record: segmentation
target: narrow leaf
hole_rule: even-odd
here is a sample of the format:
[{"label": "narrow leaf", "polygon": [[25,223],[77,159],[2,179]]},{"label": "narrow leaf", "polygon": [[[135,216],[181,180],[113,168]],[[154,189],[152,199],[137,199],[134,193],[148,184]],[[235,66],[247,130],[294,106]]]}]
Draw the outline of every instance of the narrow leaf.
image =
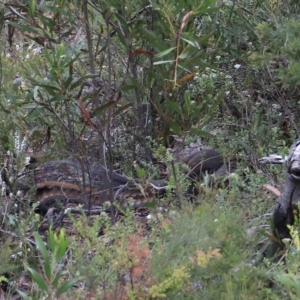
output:
[{"label": "narrow leaf", "polygon": [[178,56],[180,60],[183,60],[190,56],[190,55],[189,51],[185,51],[183,52]]},{"label": "narrow leaf", "polygon": [[72,288],[74,284],[78,281],[77,279],[73,279],[71,280],[63,283],[63,284],[58,290],[55,295],[57,296],[55,297],[57,297],[66,292],[71,288]]},{"label": "narrow leaf", "polygon": [[205,0],[202,2],[202,6],[208,7],[213,5],[217,3],[217,0]]},{"label": "narrow leaf", "polygon": [[75,89],[77,87],[82,84],[85,80],[95,78],[99,77],[97,76],[99,75],[94,75],[90,74],[90,75],[83,76],[79,79],[75,81],[75,82],[71,84],[70,89],[71,90]]},{"label": "narrow leaf", "polygon": [[62,276],[66,274],[66,270],[60,270],[56,275],[53,281],[52,282],[52,286],[55,288],[57,288],[59,281],[59,280]]},{"label": "narrow leaf", "polygon": [[127,91],[132,90],[139,87],[138,85],[130,84],[126,85],[124,85],[121,89],[121,91]]},{"label": "narrow leaf", "polygon": [[171,121],[170,123],[170,127],[174,132],[175,134],[180,135],[182,130],[181,129],[181,128],[178,122],[175,122]]},{"label": "narrow leaf", "polygon": [[117,35],[119,39],[120,40],[117,40],[121,42],[123,46],[127,48],[128,46],[128,40],[124,37],[123,33],[119,30],[117,30]]},{"label": "narrow leaf", "polygon": [[38,285],[40,289],[46,292],[48,291],[48,287],[44,280],[39,273],[35,272],[37,271],[29,267],[27,269],[31,274],[33,281]]},{"label": "narrow leaf", "polygon": [[173,101],[169,100],[168,103],[169,108],[174,111],[177,112],[181,117],[182,113],[182,112],[178,104],[179,103],[177,103]]},{"label": "narrow leaf", "polygon": [[262,124],[263,117],[261,112],[258,116],[255,126],[255,130],[258,131]]},{"label": "narrow leaf", "polygon": [[72,75],[71,77],[70,75],[64,83],[64,88],[66,91],[69,87],[73,79]]},{"label": "narrow leaf", "polygon": [[258,230],[260,234],[268,238],[277,243],[281,244],[281,242],[272,232],[262,229],[260,229]]},{"label": "narrow leaf", "polygon": [[255,153],[251,147],[246,143],[242,140],[241,139],[237,139],[237,141],[246,151],[247,152],[250,154],[255,154]]},{"label": "narrow leaf", "polygon": [[219,11],[219,8],[217,7],[213,7],[209,8],[203,9],[199,11],[199,14],[209,14]]},{"label": "narrow leaf", "polygon": [[145,202],[144,205],[146,208],[156,208],[157,206],[158,205],[154,202]]},{"label": "narrow leaf", "polygon": [[102,105],[96,109],[93,113],[94,116],[98,116],[100,115],[106,110],[110,107],[116,104],[116,102],[115,101],[111,101],[107,103],[103,105]]},{"label": "narrow leaf", "polygon": [[44,82],[46,83],[41,82],[37,82],[37,85],[46,89],[50,91],[51,90],[56,91],[54,92],[59,91],[60,91],[60,87],[55,83],[57,82],[52,82],[48,81],[50,82]]},{"label": "narrow leaf", "polygon": [[20,290],[17,290],[18,294],[24,299],[26,300],[30,300],[29,296],[27,294]]},{"label": "narrow leaf", "polygon": [[77,61],[81,53],[79,52],[75,57],[63,64],[63,67],[68,67],[72,66],[75,61]]},{"label": "narrow leaf", "polygon": [[143,36],[145,37],[147,41],[155,50],[156,51],[161,52],[159,51],[164,51],[169,48],[169,45],[165,43],[165,41],[161,39],[159,35],[154,33],[154,32],[149,30],[144,27],[146,26],[142,26],[141,29],[143,32]]},{"label": "narrow leaf", "polygon": [[28,19],[24,17],[25,16],[21,14],[15,9],[11,6],[8,8],[15,14],[23,20],[28,23],[29,23],[29,20]]},{"label": "narrow leaf", "polygon": [[154,65],[158,65],[163,64],[172,63],[175,61],[173,60],[168,60],[166,61],[160,61],[154,62]]},{"label": "narrow leaf", "polygon": [[34,17],[36,7],[36,3],[35,0],[29,0],[29,13],[31,17]]},{"label": "narrow leaf", "polygon": [[38,107],[38,105],[36,103],[32,102],[33,103],[29,103],[21,105],[21,108],[26,109],[34,109]]},{"label": "narrow leaf", "polygon": [[198,48],[199,46],[199,45],[196,41],[194,42],[182,37],[180,38],[192,46]]},{"label": "narrow leaf", "polygon": [[65,254],[68,248],[69,242],[66,240],[62,241],[61,241],[57,250],[57,252],[55,256],[57,262],[58,261],[59,261]]},{"label": "narrow leaf", "polygon": [[0,105],[1,111],[5,112],[6,114],[10,114],[11,112],[11,110],[10,109],[6,109],[1,102]]},{"label": "narrow leaf", "polygon": [[125,105],[121,107],[120,107],[115,111],[114,111],[113,115],[116,116],[118,116],[119,115],[133,105],[130,103]]},{"label": "narrow leaf", "polygon": [[38,250],[39,250],[44,260],[45,265],[44,266],[45,273],[49,281],[51,278],[51,269],[50,258],[48,254],[47,250],[42,239],[38,233],[36,232],[32,235],[34,235]]},{"label": "narrow leaf", "polygon": [[16,28],[17,28],[22,31],[29,32],[36,34],[38,34],[38,31],[34,29],[35,28],[29,26],[23,25],[13,22],[9,22],[7,23],[11,25]]},{"label": "narrow leaf", "polygon": [[171,47],[173,48],[170,48],[161,52],[157,53],[155,56],[156,58],[160,58],[168,54],[174,50],[175,49],[177,48],[175,47]]},{"label": "narrow leaf", "polygon": [[207,137],[214,138],[214,135],[209,132],[208,132],[204,130],[202,130],[198,128],[192,127],[190,131],[191,131],[192,134],[202,137]]},{"label": "narrow leaf", "polygon": [[126,20],[121,14],[115,13],[114,16],[118,19],[122,26],[122,31],[124,32],[125,36],[130,36],[130,30],[129,28]]},{"label": "narrow leaf", "polygon": [[34,232],[33,235],[35,239],[37,246],[37,247],[41,254],[44,260],[49,260],[49,256],[47,252],[46,246],[45,246],[43,241],[40,235],[36,232]]},{"label": "narrow leaf", "polygon": [[55,251],[56,246],[56,242],[55,235],[52,229],[53,228],[50,228],[48,236],[48,243],[52,253],[56,252]]}]

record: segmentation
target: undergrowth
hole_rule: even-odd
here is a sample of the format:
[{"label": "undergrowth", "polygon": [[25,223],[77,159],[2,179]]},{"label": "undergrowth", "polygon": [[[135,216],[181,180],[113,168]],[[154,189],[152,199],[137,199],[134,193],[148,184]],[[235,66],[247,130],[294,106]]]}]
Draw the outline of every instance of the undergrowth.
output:
[{"label": "undergrowth", "polygon": [[[91,220],[84,215],[71,219],[74,225],[73,230],[66,235],[68,248],[60,257],[52,271],[56,273],[60,270],[65,270],[59,284],[73,280],[77,282],[65,295],[76,299],[297,299],[287,296],[294,293],[296,279],[293,274],[287,274],[283,263],[275,264],[269,261],[256,260],[261,253],[261,242],[264,238],[261,232],[267,220],[257,219],[250,222],[244,211],[233,206],[229,203],[217,201],[210,199],[198,206],[188,204],[181,210],[171,210],[166,214],[157,213],[140,222],[135,219],[133,212],[129,212],[115,225],[110,225],[110,218],[103,214]],[[47,282],[43,268],[44,254],[40,254],[31,246],[29,237],[27,243],[17,247],[12,244],[1,244],[0,258],[16,262],[0,268],[10,277],[1,277],[2,283],[9,295],[13,295],[16,288],[21,285],[20,281],[30,280],[28,270],[36,270],[44,279],[47,287]],[[27,253],[32,251],[40,258],[35,262],[26,255],[15,257],[15,250],[27,247]],[[36,282],[27,293],[34,299],[41,294],[40,287]],[[288,263],[295,262],[298,251],[290,251]],[[49,247],[48,254],[52,251]],[[61,236],[58,230],[57,236]]]}]

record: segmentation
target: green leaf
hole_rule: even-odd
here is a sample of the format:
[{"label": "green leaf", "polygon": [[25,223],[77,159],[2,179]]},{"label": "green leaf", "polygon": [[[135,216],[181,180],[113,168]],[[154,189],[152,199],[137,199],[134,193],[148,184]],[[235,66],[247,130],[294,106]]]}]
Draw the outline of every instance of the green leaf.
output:
[{"label": "green leaf", "polygon": [[10,109],[6,109],[1,102],[0,105],[1,111],[7,113],[5,114],[10,114],[11,112],[11,110]]},{"label": "green leaf", "polygon": [[171,47],[173,48],[170,48],[161,52],[157,53],[155,56],[156,58],[160,58],[168,54],[174,50],[175,49],[177,48],[175,47]]},{"label": "green leaf", "polygon": [[150,45],[157,51],[164,51],[165,49],[169,49],[169,45],[162,40],[159,35],[155,34],[154,32],[147,29],[146,29],[144,25],[142,28],[141,26],[142,32],[144,36],[147,40]]},{"label": "green leaf", "polygon": [[72,288],[74,284],[79,280],[76,279],[72,279],[72,280],[64,282],[62,285],[55,294],[56,298],[57,297],[66,292],[71,288]]},{"label": "green leaf", "polygon": [[262,124],[263,117],[261,113],[258,115],[258,116],[257,120],[255,124],[255,129],[257,132],[260,128]]},{"label": "green leaf", "polygon": [[7,23],[13,26],[13,27],[17,28],[22,31],[25,32],[30,32],[35,34],[39,34],[37,30],[32,27],[24,25],[19,24],[14,22],[9,22]]},{"label": "green leaf", "polygon": [[145,169],[138,166],[136,168],[138,178],[140,178],[144,177],[146,172]]},{"label": "green leaf", "polygon": [[36,3],[35,0],[29,0],[29,13],[31,17],[34,17],[36,7]]},{"label": "green leaf", "polygon": [[114,111],[113,116],[117,116],[119,115],[133,105],[130,103],[125,105],[121,107],[120,107]]},{"label": "green leaf", "polygon": [[52,282],[52,286],[55,288],[57,288],[59,281],[59,280],[62,276],[66,274],[66,270],[60,270],[56,275],[53,281]]},{"label": "green leaf", "polygon": [[107,103],[102,105],[96,109],[95,110],[93,113],[94,116],[98,116],[102,114],[104,114],[102,113],[110,107],[115,105],[116,103],[115,101],[111,101]]},{"label": "green leaf", "polygon": [[46,292],[48,292],[48,287],[46,283],[39,273],[37,273],[37,271],[29,267],[27,267],[27,269],[31,274],[32,278],[37,285],[38,285],[40,289]]},{"label": "green leaf", "polygon": [[75,57],[70,60],[67,60],[67,62],[63,64],[63,66],[64,68],[72,66],[74,62],[78,60],[78,59],[81,54],[80,51]]},{"label": "green leaf", "polygon": [[53,228],[50,228],[48,236],[48,240],[49,246],[53,254],[55,252],[56,244],[55,234],[52,229]]},{"label": "green leaf", "polygon": [[173,60],[169,60],[165,61],[160,61],[154,62],[153,66],[154,65],[158,65],[163,64],[172,63],[175,61]]},{"label": "green leaf", "polygon": [[67,100],[65,96],[64,95],[56,94],[56,96],[55,96],[51,98],[50,97],[50,102],[55,102],[59,103],[60,101]]},{"label": "green leaf", "polygon": [[[38,67],[36,65],[35,66],[36,62],[32,63],[34,62],[28,61],[28,63],[30,67],[30,68],[32,71],[30,72],[34,73],[30,75],[34,76],[38,75],[38,77],[42,77],[43,76],[40,71]],[[32,77],[29,79],[32,80]]]},{"label": "green leaf", "polygon": [[127,38],[126,40],[124,36],[120,30],[117,30],[117,35],[119,40],[125,48],[128,48],[128,43]]},{"label": "green leaf", "polygon": [[293,297],[289,299],[299,299],[300,293],[300,282],[298,279],[296,274],[288,273],[290,274],[280,273],[275,276],[275,279],[285,286],[287,290],[292,291],[294,295],[295,293],[297,297]]},{"label": "green leaf", "polygon": [[32,102],[30,103],[24,104],[20,106],[21,108],[26,109],[34,109],[38,107],[38,105],[36,103]]},{"label": "green leaf", "polygon": [[[195,14],[211,14],[216,12],[220,10],[219,9],[218,7],[209,7],[211,8],[207,8],[199,10],[200,11]],[[213,2],[215,2],[214,0]]]},{"label": "green leaf", "polygon": [[75,81],[75,82],[71,84],[70,89],[71,90],[75,89],[77,87],[83,83],[86,79],[91,79],[99,77],[97,76],[99,75],[94,75],[90,74],[90,75],[83,76],[79,79]]},{"label": "green leaf", "polygon": [[62,56],[65,56],[66,54],[67,48],[65,44],[62,43],[58,45],[56,49],[56,56],[57,60],[60,60]]},{"label": "green leaf", "polygon": [[154,202],[148,202],[150,201],[146,202],[145,201],[144,206],[147,208],[153,208],[157,207],[157,204]]},{"label": "green leaf", "polygon": [[30,297],[25,293],[23,291],[17,290],[18,293],[23,299],[30,300]]},{"label": "green leaf", "polygon": [[[114,14],[121,24],[122,26],[122,32],[126,33],[125,34],[125,36],[130,36],[130,32],[126,19],[121,15],[117,13]],[[128,42],[125,43],[128,44]]]},{"label": "green leaf", "polygon": [[60,87],[58,86],[57,82],[53,81],[39,81],[41,82],[37,82],[37,85],[44,88],[48,91],[53,91],[55,92],[60,91]]},{"label": "green leaf", "polygon": [[198,128],[192,127],[190,130],[190,132],[194,135],[196,135],[202,137],[207,137],[214,138],[214,135],[209,132],[206,131]]},{"label": "green leaf", "polygon": [[179,124],[178,123],[178,122],[171,121],[169,124],[171,129],[173,130],[175,134],[180,135],[182,130]]},{"label": "green leaf", "polygon": [[[212,69],[214,69],[211,64],[206,63],[205,58],[205,53],[198,52],[196,53],[200,53],[198,55],[194,56],[189,59],[186,60],[180,64],[180,68],[185,72],[185,70],[191,68],[189,67],[199,66],[199,67],[204,69],[204,68],[208,67]],[[212,51],[211,54],[212,55],[213,55]]]},{"label": "green leaf", "polygon": [[33,235],[35,239],[35,241],[37,245],[37,247],[41,254],[44,260],[49,260],[49,258],[47,250],[45,245],[44,242],[41,237],[38,233],[39,232],[34,232]]},{"label": "green leaf", "polygon": [[66,91],[69,87],[73,79],[73,77],[72,76],[68,76],[67,80],[63,83],[64,88]]},{"label": "green leaf", "polygon": [[255,154],[255,153],[251,147],[246,143],[242,140],[240,139],[235,139],[237,140],[237,144],[238,143],[245,149],[247,153],[251,154]]},{"label": "green leaf", "polygon": [[206,7],[211,6],[217,3],[218,0],[204,0],[201,4]]},{"label": "green leaf", "polygon": [[179,57],[181,60],[186,59],[189,55],[190,57],[190,53],[187,51],[182,52],[179,56]]},{"label": "green leaf", "polygon": [[50,260],[47,260],[43,263],[45,263],[44,266],[44,270],[48,280],[50,281],[52,277],[52,270],[50,262]]},{"label": "green leaf", "polygon": [[[29,23],[29,20],[28,19],[23,16],[25,15],[20,14],[19,11],[16,10],[11,6],[8,8],[21,19],[26,22]],[[19,23],[14,23],[17,24]],[[9,21],[8,23],[10,23]]]},{"label": "green leaf", "polygon": [[61,240],[58,246],[57,251],[55,255],[56,261],[59,261],[65,254],[67,250],[69,245],[69,241],[67,240],[63,240],[62,242]]},{"label": "green leaf", "polygon": [[120,89],[123,91],[127,91],[135,89],[139,87],[139,85],[135,84],[137,85],[133,84],[127,84],[129,85],[125,85]]},{"label": "green leaf", "polygon": [[182,113],[182,112],[180,108],[178,103],[174,102],[175,101],[168,100],[168,102],[167,102],[169,107],[172,111],[177,112],[181,117]]},{"label": "green leaf", "polygon": [[274,219],[272,217],[269,222],[271,232],[275,232],[276,227],[275,229]]},{"label": "green leaf", "polygon": [[198,43],[196,41],[194,42],[182,37],[180,38],[192,46],[196,48],[198,48]]},{"label": "green leaf", "polygon": [[37,246],[37,247],[41,254],[44,260],[44,267],[45,273],[49,281],[51,278],[52,273],[51,269],[50,258],[48,254],[47,250],[42,239],[38,233],[36,232],[34,233],[33,233]]}]

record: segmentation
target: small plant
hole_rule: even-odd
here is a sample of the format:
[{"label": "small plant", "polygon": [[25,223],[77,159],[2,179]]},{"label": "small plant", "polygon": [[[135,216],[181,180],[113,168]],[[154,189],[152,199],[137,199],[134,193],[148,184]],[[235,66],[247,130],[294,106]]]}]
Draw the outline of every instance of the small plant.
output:
[{"label": "small plant", "polygon": [[166,292],[171,290],[172,291],[180,291],[184,286],[187,282],[189,280],[190,276],[188,272],[185,267],[182,266],[174,270],[170,277],[167,278],[160,283],[151,287],[149,292],[151,297],[154,298],[158,299],[162,298],[166,298]]},{"label": "small plant", "polygon": [[[28,266],[26,268],[29,272],[32,278],[33,282],[35,282],[38,287],[38,297],[35,299],[55,299],[62,294],[67,292],[76,282],[76,279],[66,280],[63,278],[67,271],[61,269],[61,264],[59,264],[61,258],[65,255],[68,248],[69,242],[65,237],[65,233],[63,229],[56,235],[50,228],[48,239],[49,251],[47,249],[43,241],[41,236],[36,232],[33,234],[35,239],[36,245],[43,259],[43,263],[41,263],[42,269],[41,273],[34,269]],[[29,299],[28,295],[22,291],[18,291],[21,296],[25,299]]]},{"label": "small plant", "polygon": [[285,239],[285,243],[287,250],[285,256],[286,261],[286,265],[278,269],[276,273],[274,271],[274,277],[277,282],[284,287],[285,290],[288,294],[290,298],[288,299],[299,299],[300,295],[300,278],[298,272],[299,266],[298,268],[299,254],[300,245],[299,232],[299,222],[296,218],[295,224],[292,226],[288,226],[291,235],[291,239]]}]

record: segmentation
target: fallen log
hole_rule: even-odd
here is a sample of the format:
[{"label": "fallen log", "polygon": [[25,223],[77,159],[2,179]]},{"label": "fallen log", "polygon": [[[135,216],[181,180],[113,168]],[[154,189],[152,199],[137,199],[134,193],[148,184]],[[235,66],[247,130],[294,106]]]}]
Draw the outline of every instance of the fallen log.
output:
[{"label": "fallen log", "polygon": [[[131,179],[114,171],[110,179],[108,170],[91,161],[83,159],[72,159],[68,160],[52,161],[40,165],[36,167],[29,166],[18,176],[17,183],[17,189],[27,193],[31,188],[39,205],[35,212],[45,214],[52,207],[64,207],[70,204],[81,204],[84,209],[91,209],[96,206],[102,206],[106,202],[114,203],[123,208],[130,207],[135,208],[143,206],[147,202],[152,202],[165,193],[168,184],[167,180],[152,180],[148,182],[143,182],[137,179]],[[197,195],[197,191],[194,188],[193,181],[201,179],[202,175],[206,173],[211,174],[219,172],[221,176],[225,176],[224,162],[219,152],[213,149],[207,149],[194,153],[187,157],[182,161],[188,165],[187,176],[191,182],[191,186],[188,191]],[[110,199],[109,189],[112,189],[114,199]]]},{"label": "fallen log", "polygon": [[[148,186],[143,186],[136,180],[132,180],[114,171],[110,179],[108,171],[103,167],[88,161],[82,160],[62,160],[60,161],[51,161],[43,164],[35,168],[27,168],[18,176],[17,183],[17,189],[26,192],[33,188],[36,199],[39,204],[36,212],[45,214],[50,207],[55,206],[65,207],[68,204],[81,204],[86,209],[96,206],[101,206],[108,201],[114,202],[121,207],[125,207],[130,203],[133,207],[137,207],[156,198],[156,192],[162,189],[166,183],[164,180],[154,180]],[[113,199],[110,199],[109,190],[111,186],[113,194]]]}]

